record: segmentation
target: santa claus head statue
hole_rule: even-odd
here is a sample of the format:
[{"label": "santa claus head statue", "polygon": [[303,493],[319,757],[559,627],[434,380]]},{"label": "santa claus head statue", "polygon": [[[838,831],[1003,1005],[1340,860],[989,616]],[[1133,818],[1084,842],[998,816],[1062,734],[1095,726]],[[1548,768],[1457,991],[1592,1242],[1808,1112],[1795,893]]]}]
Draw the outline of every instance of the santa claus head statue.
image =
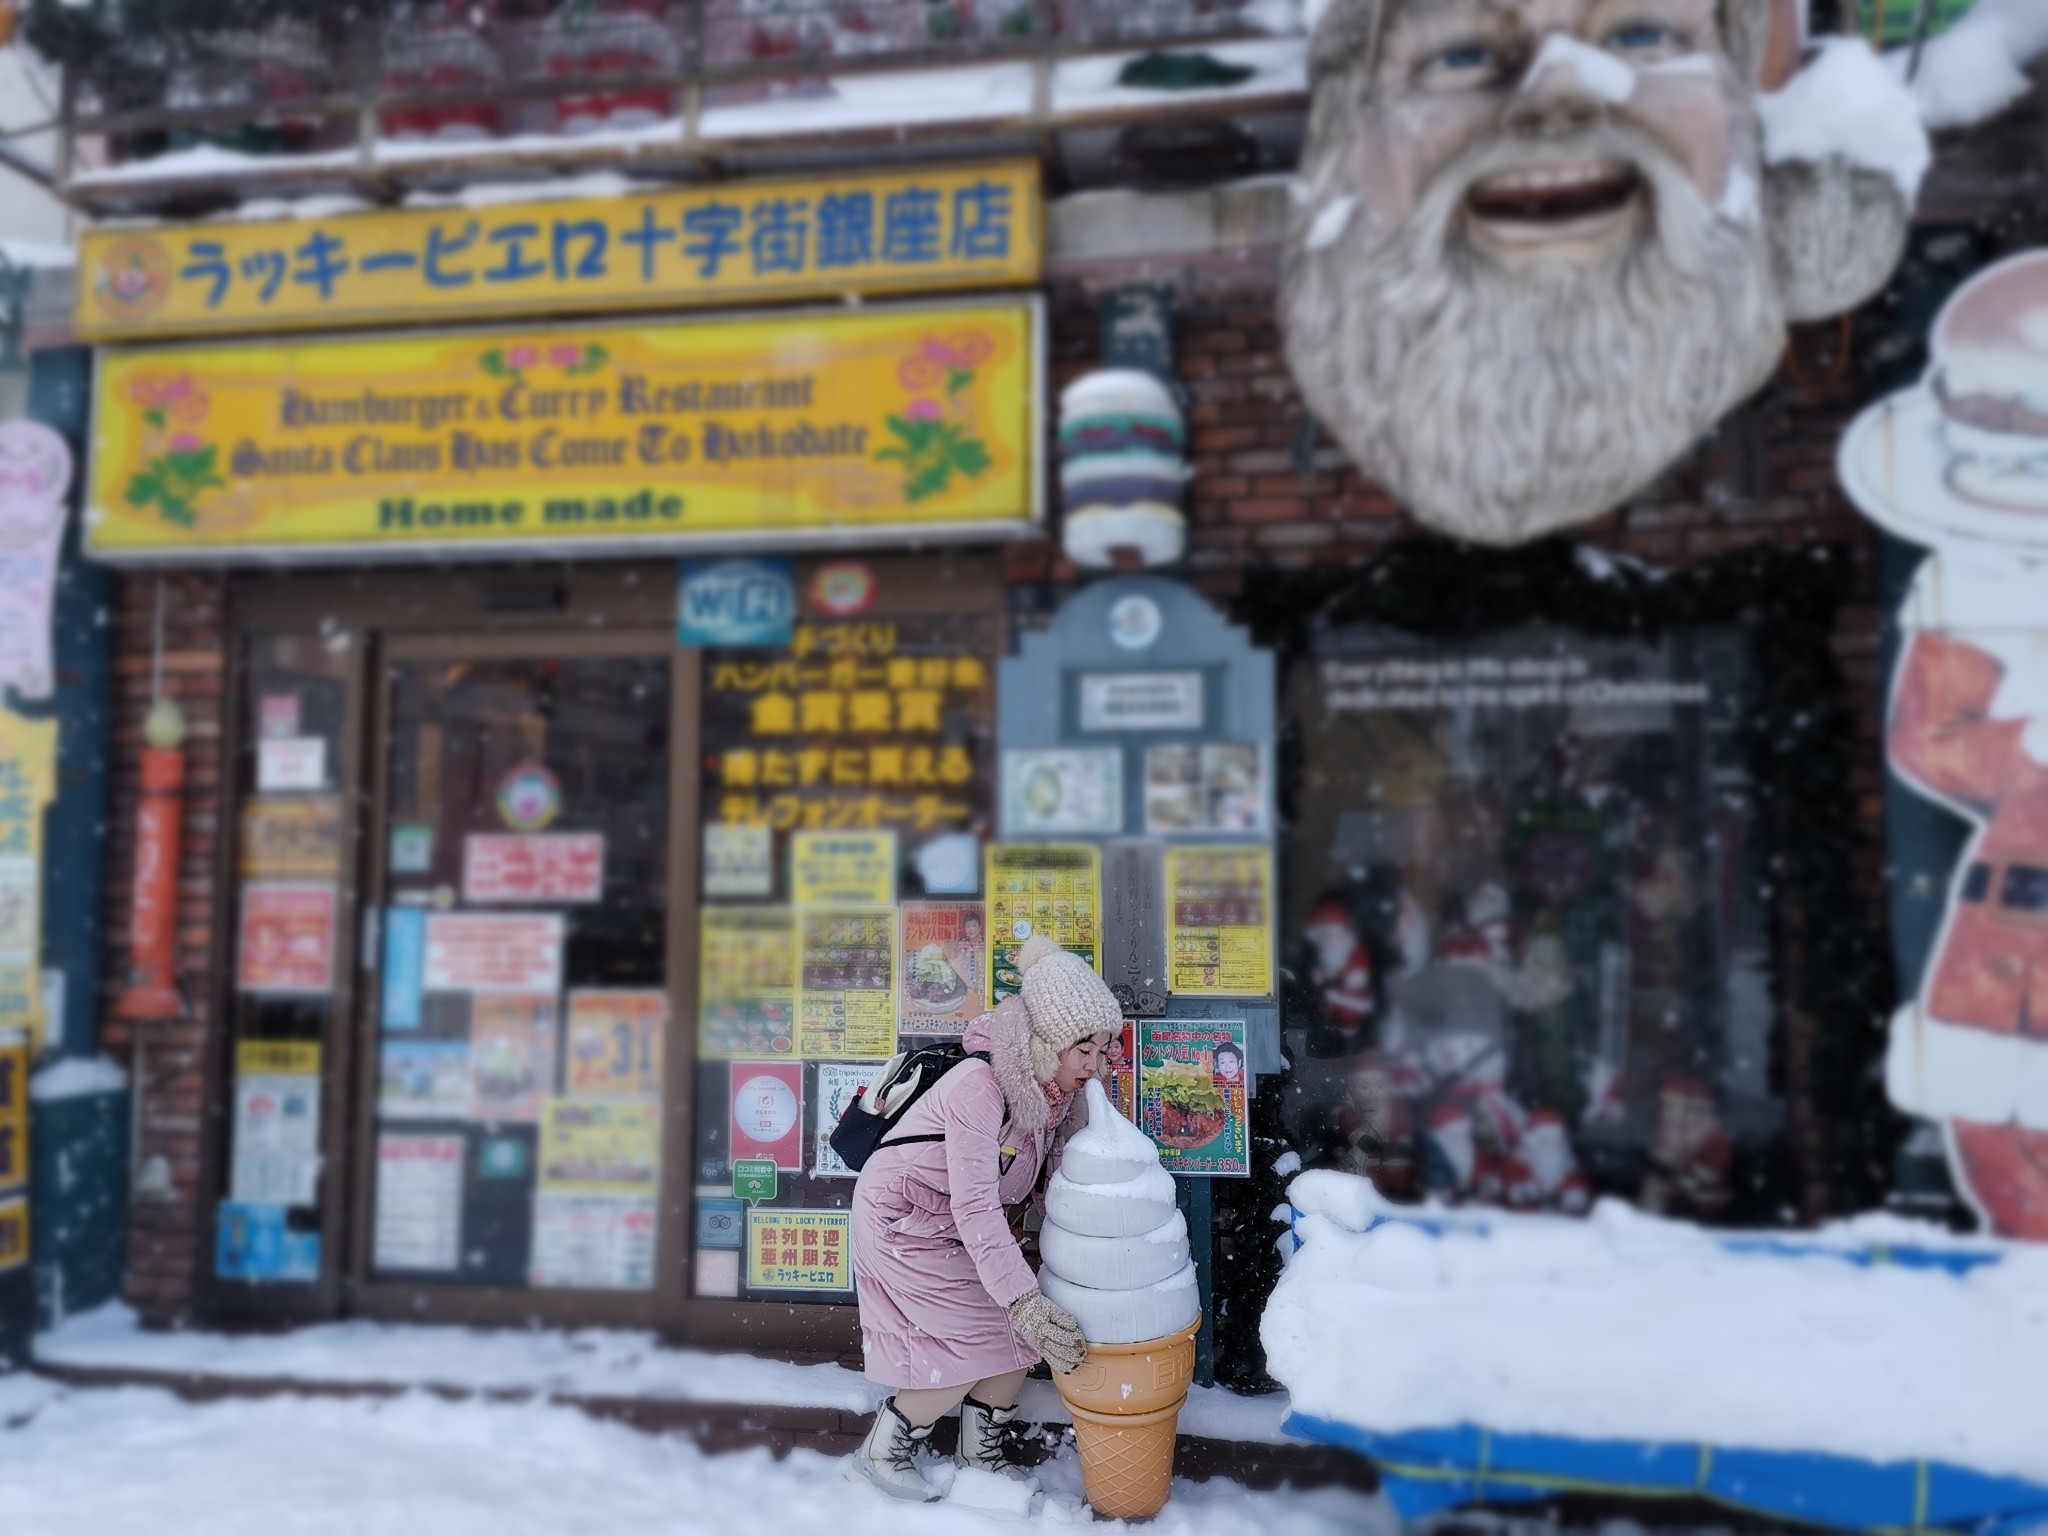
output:
[{"label": "santa claus head statue", "polygon": [[1314,35],[1303,195],[1289,236],[1281,304],[1289,362],[1309,405],[1361,468],[1387,485],[1425,523],[1473,540],[1508,545],[1608,512],[1645,486],[1775,371],[1789,322],[1841,312],[1879,289],[1901,254],[1911,210],[1897,180],[1834,156],[1766,164],[1759,101],[1768,54],[1782,67],[1792,0],[1332,0]]}]

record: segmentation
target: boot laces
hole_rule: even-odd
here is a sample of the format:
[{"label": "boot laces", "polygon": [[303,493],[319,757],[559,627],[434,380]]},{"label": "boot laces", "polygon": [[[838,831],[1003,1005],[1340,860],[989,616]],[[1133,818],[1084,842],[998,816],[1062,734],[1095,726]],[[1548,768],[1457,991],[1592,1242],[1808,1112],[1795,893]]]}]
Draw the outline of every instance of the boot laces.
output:
[{"label": "boot laces", "polygon": [[896,1469],[903,1471],[914,1471],[917,1453],[929,1431],[928,1427],[922,1435],[906,1423],[892,1439],[888,1452],[890,1464]]},{"label": "boot laces", "polygon": [[1003,1453],[1003,1427],[991,1410],[983,1409],[978,1416],[974,1446],[971,1453],[972,1460],[982,1464],[1001,1463],[1006,1459]]}]

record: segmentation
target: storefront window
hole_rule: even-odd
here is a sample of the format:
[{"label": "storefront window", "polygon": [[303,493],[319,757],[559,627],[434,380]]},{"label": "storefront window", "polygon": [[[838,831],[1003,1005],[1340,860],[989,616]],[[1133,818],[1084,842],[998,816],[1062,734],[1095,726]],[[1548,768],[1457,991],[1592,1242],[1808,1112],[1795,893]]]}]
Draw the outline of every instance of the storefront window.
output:
[{"label": "storefront window", "polygon": [[384,820],[370,1271],[379,1281],[646,1292],[654,1287],[662,1153],[662,1064],[668,1017],[670,663],[666,655],[448,660],[445,655],[393,659],[386,674],[390,714]]},{"label": "storefront window", "polygon": [[[841,1111],[898,1044],[955,1037],[988,1005],[980,854],[989,826],[997,618],[988,613],[891,617],[883,615],[797,623],[787,646],[704,650],[702,654],[702,835],[696,1143],[695,1297],[849,1304],[853,1298],[847,1223],[854,1176],[826,1144]],[[851,565],[836,573],[850,587],[873,578]]]},{"label": "storefront window", "polygon": [[1360,625],[1323,631],[1292,689],[1305,766],[1294,833],[1287,921],[1310,1007],[1295,1042],[1317,1103],[1310,1130],[1323,1160],[1366,1174],[1388,1195],[1580,1213],[1597,1194],[1615,1194],[1653,1210],[1707,1220],[1771,1220],[1781,1192],[1784,1112],[1772,1079],[1765,886],[1755,866],[1751,792],[1738,737],[1747,680],[1746,649],[1733,627],[1682,627],[1655,641],[1605,641],[1538,626],[1453,645]]},{"label": "storefront window", "polygon": [[345,992],[339,961],[344,864],[342,773],[351,652],[343,638],[313,633],[252,637],[244,652],[237,790],[235,985],[231,998],[232,1092],[225,1198],[219,1210],[215,1273],[224,1281],[312,1283],[320,1278],[323,1258],[322,1191],[323,1056],[331,1018]]}]

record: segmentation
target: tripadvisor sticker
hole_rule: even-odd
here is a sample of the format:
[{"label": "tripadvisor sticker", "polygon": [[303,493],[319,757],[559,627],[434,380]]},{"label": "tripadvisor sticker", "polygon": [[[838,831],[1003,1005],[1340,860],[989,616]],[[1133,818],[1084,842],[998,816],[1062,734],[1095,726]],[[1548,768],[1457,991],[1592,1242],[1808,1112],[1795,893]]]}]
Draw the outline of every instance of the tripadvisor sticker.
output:
[{"label": "tripadvisor sticker", "polygon": [[738,1159],[733,1162],[733,1196],[745,1201],[766,1201],[775,1199],[778,1191],[778,1175],[776,1161],[771,1158]]}]

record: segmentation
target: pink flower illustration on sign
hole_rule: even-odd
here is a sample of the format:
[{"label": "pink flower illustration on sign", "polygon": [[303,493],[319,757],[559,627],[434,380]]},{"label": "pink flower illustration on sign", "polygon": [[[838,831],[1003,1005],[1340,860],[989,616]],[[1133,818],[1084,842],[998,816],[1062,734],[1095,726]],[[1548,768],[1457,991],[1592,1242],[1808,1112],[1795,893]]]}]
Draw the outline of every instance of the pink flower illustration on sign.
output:
[{"label": "pink flower illustration on sign", "polygon": [[[972,400],[966,393],[976,379],[976,368],[993,354],[994,344],[984,333],[964,333],[946,338],[925,336],[915,352],[898,363],[898,382],[913,395],[900,414],[888,417],[888,428],[895,440],[875,453],[876,462],[900,463],[904,471],[906,500],[917,502],[952,489],[955,480],[977,480],[994,466],[984,441],[972,434],[973,416]],[[942,389],[943,399],[928,392]]]}]

